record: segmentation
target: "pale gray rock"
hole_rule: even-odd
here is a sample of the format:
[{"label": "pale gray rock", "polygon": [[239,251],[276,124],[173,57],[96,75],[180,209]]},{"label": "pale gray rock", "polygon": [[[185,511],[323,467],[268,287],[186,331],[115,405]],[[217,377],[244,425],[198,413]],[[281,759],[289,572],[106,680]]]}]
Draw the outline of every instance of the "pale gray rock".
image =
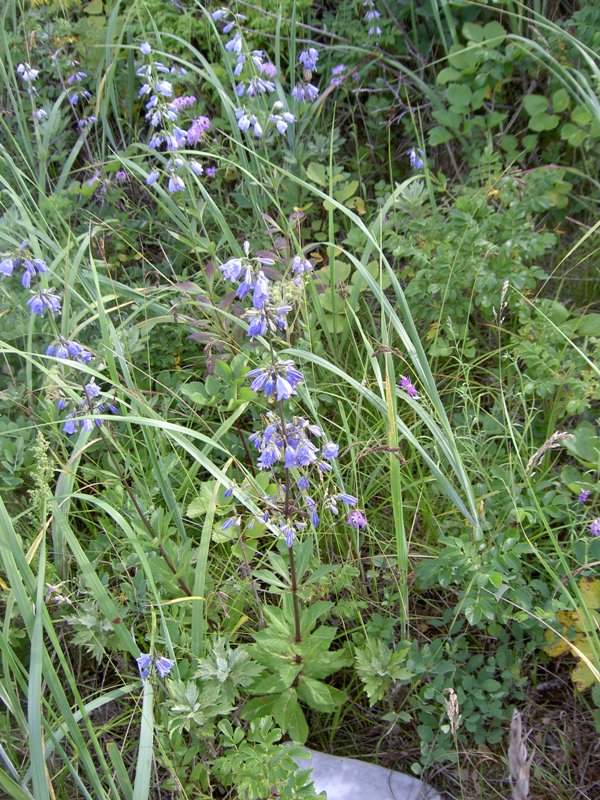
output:
[{"label": "pale gray rock", "polygon": [[302,768],[312,769],[312,779],[317,792],[326,791],[327,800],[440,800],[440,796],[420,780],[398,772],[355,759],[325,754],[306,748],[311,756],[309,760],[297,760],[298,765]]}]

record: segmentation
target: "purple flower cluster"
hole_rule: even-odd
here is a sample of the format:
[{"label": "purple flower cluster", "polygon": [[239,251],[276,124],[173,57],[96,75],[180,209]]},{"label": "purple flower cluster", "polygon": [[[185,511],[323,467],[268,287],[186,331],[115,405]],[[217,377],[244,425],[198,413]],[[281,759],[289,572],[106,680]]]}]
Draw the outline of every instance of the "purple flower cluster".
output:
[{"label": "purple flower cluster", "polygon": [[[262,50],[255,49],[251,50],[247,47],[241,28],[241,24],[245,18],[242,14],[236,14],[225,8],[219,8],[211,15],[215,21],[223,23],[222,32],[228,35],[236,28],[234,35],[225,44],[225,50],[235,56],[234,76],[239,79],[235,90],[237,97],[251,100],[272,94],[276,88],[274,80],[277,75],[277,69]],[[257,108],[251,108],[241,105],[234,112],[238,127],[244,133],[249,131],[257,138],[262,138],[269,122],[281,135],[285,133],[290,125],[295,122],[295,116],[284,108],[282,101],[276,101],[273,105],[270,115],[266,116]]]},{"label": "purple flower cluster", "polygon": [[363,8],[365,9],[364,20],[369,23],[370,26],[368,30],[368,34],[377,38],[380,37],[382,32],[378,22],[381,16],[380,12],[377,10],[375,0],[363,0]]},{"label": "purple flower cluster", "polygon": [[413,169],[423,169],[424,165],[424,159],[423,161],[424,151],[418,148],[412,147],[406,152],[409,157],[410,164]]},{"label": "purple flower cluster", "polygon": [[[107,411],[114,414],[118,413],[115,401],[105,402],[100,399],[100,390],[93,377],[84,387],[84,398],[68,416],[62,430],[69,434],[75,433],[78,429],[91,430],[95,423],[99,428],[103,422],[99,419],[91,420],[90,416]],[[0,256],[0,273],[9,278],[16,269],[23,269],[21,283],[23,287],[30,288],[32,280],[40,274],[48,272],[46,262],[32,253],[27,240],[24,240],[15,250]],[[93,360],[92,352],[77,341],[60,336],[46,348],[46,355],[56,359],[76,362],[80,364],[87,364]],[[47,311],[51,314],[61,314],[61,299],[52,288],[32,291],[27,303],[32,314],[43,317]],[[57,404],[59,410],[63,411],[67,406],[67,400],[61,397]]]},{"label": "purple flower cluster", "polygon": [[[272,297],[271,284],[261,267],[275,264],[273,259],[266,257],[249,258],[250,247],[247,241],[243,246],[245,256],[241,258],[232,258],[219,267],[225,279],[238,285],[236,296],[240,299],[251,293],[253,307],[245,312],[245,317],[249,320],[248,335],[251,339],[265,335],[269,331],[273,333],[287,329],[287,314],[292,310],[292,306],[283,300]],[[294,276],[293,283],[296,287],[301,285],[303,277],[313,270],[312,262],[302,256],[295,256],[289,268]]]},{"label": "purple flower cluster", "polygon": [[403,376],[398,386],[407,393],[409,397],[414,398],[418,397],[418,392],[416,388],[413,384],[408,376]]},{"label": "purple flower cluster", "polygon": [[591,494],[591,490],[585,489],[581,489],[578,498],[578,503],[580,504],[584,504],[588,501]]},{"label": "purple flower cluster", "polygon": [[285,400],[296,394],[295,388],[303,379],[303,375],[294,365],[293,360],[278,361],[274,364],[252,370],[248,373],[248,377],[253,378],[251,389],[258,393],[262,392],[270,400],[275,399],[279,402]]},{"label": "purple flower cluster", "polygon": [[251,442],[260,453],[257,463],[261,469],[269,469],[278,462],[283,462],[285,469],[308,467],[314,465],[324,472],[332,469],[329,460],[334,457],[331,448],[323,448],[325,452],[319,453],[320,448],[314,444],[313,439],[320,439],[324,435],[321,428],[301,417],[293,417],[291,421],[282,423],[281,419],[275,412],[269,411],[267,415],[267,423],[264,429],[253,433],[249,437]]},{"label": "purple flower cluster", "polygon": [[[102,427],[102,420],[98,418],[90,419],[94,414],[103,413],[107,411],[113,414],[117,414],[118,410],[114,400],[107,402],[99,400],[100,394],[100,390],[93,377],[84,387],[84,398],[68,416],[63,427],[63,431],[70,435],[76,433],[80,426],[83,431],[89,431],[93,429],[95,423],[96,427]],[[58,402],[59,410],[64,410],[67,404],[65,400],[61,398]]]},{"label": "purple flower cluster", "polygon": [[590,523],[590,533],[595,536],[600,536],[600,518],[597,518]]},{"label": "purple flower cluster", "polygon": [[30,96],[37,95],[37,91],[33,85],[39,74],[40,70],[34,68],[27,62],[22,62],[17,65],[16,70],[17,74],[25,85]]},{"label": "purple flower cluster", "polygon": [[43,316],[46,310],[47,310],[53,313],[60,313],[61,309],[61,303],[60,298],[56,295],[52,289],[47,290],[40,290],[32,295],[27,302],[32,313],[41,316]]},{"label": "purple flower cluster", "polygon": [[93,358],[93,354],[86,348],[77,342],[68,340],[61,336],[55,343],[49,345],[46,351],[46,355],[59,359],[68,359],[82,363],[89,363]]},{"label": "purple flower cluster", "polygon": [[88,76],[86,72],[78,68],[80,64],[75,60],[68,61],[68,66],[72,71],[64,81],[64,87],[70,104],[73,110],[77,120],[77,126],[79,130],[84,130],[95,123],[97,119],[95,115],[91,113],[93,97],[92,93],[86,88],[84,83]]},{"label": "purple flower cluster", "polygon": [[36,273],[43,273],[47,272],[47,265],[45,261],[39,258],[35,257],[28,246],[28,241],[24,240],[14,252],[10,253],[5,253],[0,256],[0,273],[5,276],[10,277],[15,269],[23,268],[21,283],[24,288],[30,288],[32,278],[36,277]]},{"label": "purple flower cluster", "polygon": [[[0,274],[10,278],[15,270],[22,269],[21,284],[24,288],[30,288],[32,280],[42,273],[47,273],[47,263],[42,259],[35,256],[29,247],[28,241],[24,240],[15,250],[0,255]],[[31,297],[27,300],[31,313],[42,316],[48,311],[54,314],[61,312],[61,298],[51,289],[40,289],[31,293]]]},{"label": "purple flower cluster", "polygon": [[[151,150],[158,150],[164,147],[166,151],[174,153],[189,146],[193,146],[201,142],[210,126],[210,119],[202,115],[192,118],[189,124],[181,119],[181,115],[196,104],[196,98],[192,95],[184,95],[176,96],[173,80],[186,76],[186,70],[177,66],[168,67],[163,62],[151,59],[152,49],[147,41],[140,46],[140,51],[148,60],[138,68],[137,75],[143,82],[137,96],[145,99],[145,117],[153,131],[147,144]],[[174,193],[185,189],[184,176],[190,172],[199,176],[203,174],[203,166],[198,162],[179,155],[171,158],[166,165],[167,188],[169,192]],[[161,179],[161,172],[155,168],[150,171],[146,179],[147,185],[151,186]]]},{"label": "purple flower cluster", "polygon": [[[275,485],[279,487],[275,494],[257,499],[263,510],[257,520],[277,526],[288,547],[292,546],[297,532],[305,528],[308,521],[317,527],[323,507],[337,516],[339,501],[352,508],[348,515],[347,524],[357,529],[366,527],[366,518],[356,507],[357,499],[350,494],[322,491],[320,503],[309,493],[312,471],[320,484],[324,484],[326,474],[332,470],[331,461],[339,456],[339,445],[327,440],[321,427],[300,416],[286,417],[285,403],[295,397],[297,388],[305,379],[292,360],[278,359],[274,349],[274,335],[287,327],[287,316],[292,309],[291,302],[285,302],[286,290],[291,298],[295,290],[313,270],[312,262],[301,254],[293,257],[289,269],[292,279],[272,285],[262,268],[274,266],[274,259],[263,256],[250,257],[250,243],[243,243],[243,256],[231,258],[218,267],[225,279],[237,286],[236,293],[238,298],[251,297],[252,307],[244,313],[249,320],[248,335],[250,339],[260,336],[268,338],[270,358],[265,364],[250,371],[251,389],[264,396],[270,407],[264,419],[264,427],[252,433],[248,439],[258,452],[257,464],[260,469],[272,471]],[[223,530],[241,527],[241,516],[235,513],[223,523]],[[306,60],[310,64],[316,60],[316,53],[307,52]],[[290,470],[300,471],[292,480]],[[230,497],[233,490],[228,488],[224,496]],[[282,469],[285,477],[283,482],[278,478]],[[294,498],[293,483],[298,487]]]},{"label": "purple flower cluster", "polygon": [[293,114],[288,111],[284,110],[284,106],[281,101],[277,101],[273,104],[272,113],[269,118],[269,121],[274,124],[280,134],[284,134],[287,130],[290,124],[294,123],[296,118]]},{"label": "purple flower cluster", "polygon": [[[151,654],[141,654],[136,660],[141,679],[144,681],[149,677],[151,671],[153,660]],[[175,664],[175,661],[163,656],[154,659],[154,666],[160,677],[163,678],[167,676],[171,671]]]},{"label": "purple flower cluster", "polygon": [[344,74],[346,70],[346,65],[342,63],[332,68],[331,75],[330,86],[337,87],[341,85],[344,81],[347,76]]},{"label": "purple flower cluster", "polygon": [[297,102],[313,102],[319,97],[319,90],[312,82],[313,77],[319,56],[318,51],[311,47],[302,51],[298,57],[298,62],[303,68],[303,77],[302,81],[296,83],[292,91],[292,95]]}]

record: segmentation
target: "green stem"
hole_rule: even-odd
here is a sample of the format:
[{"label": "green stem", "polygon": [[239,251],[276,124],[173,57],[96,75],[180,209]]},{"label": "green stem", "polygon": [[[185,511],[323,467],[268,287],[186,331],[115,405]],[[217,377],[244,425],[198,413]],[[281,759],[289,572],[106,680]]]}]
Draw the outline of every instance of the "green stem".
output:
[{"label": "green stem", "polygon": [[[140,518],[153,540],[158,540],[159,538],[150,521],[141,507],[117,459],[109,439],[102,428],[98,428],[98,432],[103,441],[110,459],[114,466],[124,487]],[[161,555],[168,567],[174,575],[179,586],[187,597],[191,597],[193,594],[183,579],[177,575],[177,569],[159,541],[159,548]]]}]

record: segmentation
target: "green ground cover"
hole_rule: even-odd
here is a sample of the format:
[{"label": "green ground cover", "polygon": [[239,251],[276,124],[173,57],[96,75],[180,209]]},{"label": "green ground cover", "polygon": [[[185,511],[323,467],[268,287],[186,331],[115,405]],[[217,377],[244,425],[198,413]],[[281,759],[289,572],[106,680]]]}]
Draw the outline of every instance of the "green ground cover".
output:
[{"label": "green ground cover", "polygon": [[295,773],[292,756],[302,744],[421,775],[451,798],[595,798],[600,780],[600,500],[598,227],[600,114],[600,2],[395,0],[202,4],[193,0],[5,0],[0,25],[0,795],[21,800],[316,797],[306,773]]}]

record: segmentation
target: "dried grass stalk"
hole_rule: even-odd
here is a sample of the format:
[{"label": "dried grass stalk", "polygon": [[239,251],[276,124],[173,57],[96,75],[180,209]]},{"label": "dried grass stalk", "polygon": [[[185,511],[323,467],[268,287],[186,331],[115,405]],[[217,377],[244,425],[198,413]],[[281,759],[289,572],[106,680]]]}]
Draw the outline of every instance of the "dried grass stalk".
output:
[{"label": "dried grass stalk", "polygon": [[573,434],[557,431],[539,448],[529,460],[525,469],[526,474],[532,474],[532,470],[537,466],[546,452],[551,449],[554,449],[560,446],[561,442],[566,439],[571,439],[575,438]]},{"label": "dried grass stalk", "polygon": [[515,709],[510,726],[508,760],[510,772],[510,782],[511,786],[512,800],[528,800],[529,792],[529,780],[531,761],[527,759],[526,737],[523,732],[521,714]]}]

